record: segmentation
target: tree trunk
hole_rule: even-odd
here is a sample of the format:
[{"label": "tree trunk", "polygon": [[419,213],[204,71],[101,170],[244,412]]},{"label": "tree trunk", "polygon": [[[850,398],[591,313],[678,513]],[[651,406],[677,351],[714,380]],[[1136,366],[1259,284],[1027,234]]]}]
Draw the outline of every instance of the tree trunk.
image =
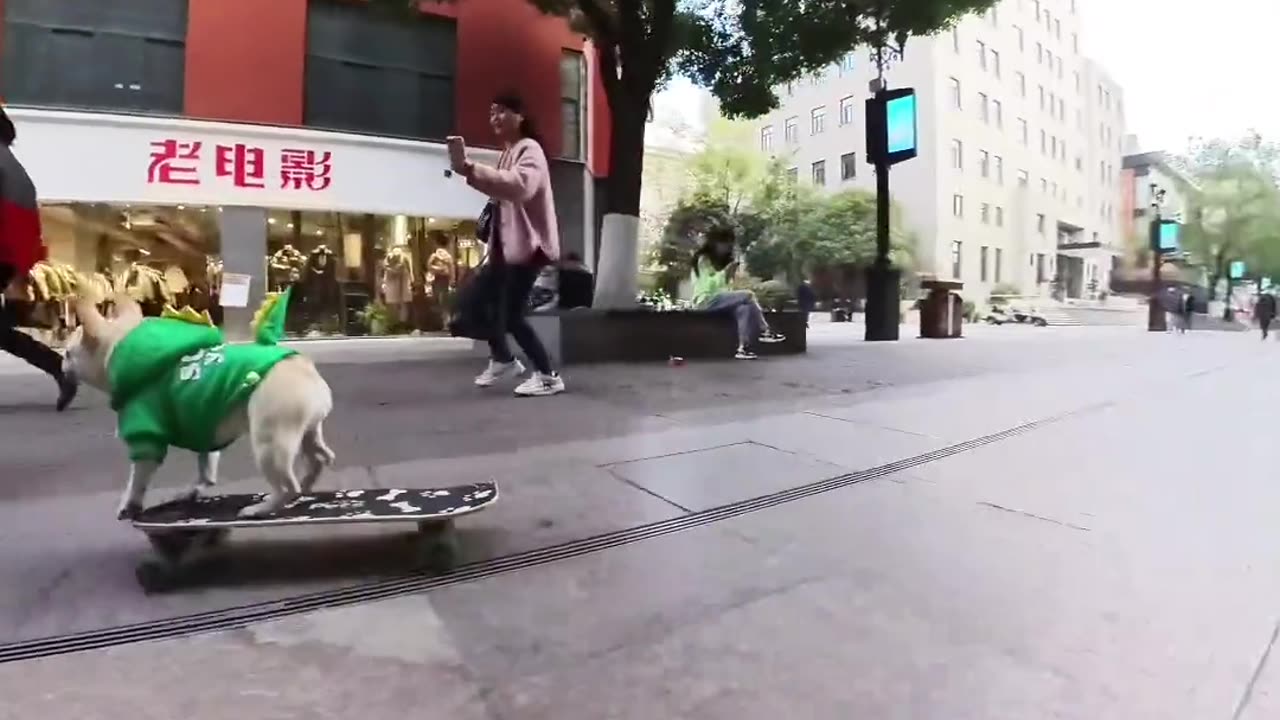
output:
[{"label": "tree trunk", "polygon": [[594,306],[605,310],[635,307],[638,292],[639,238],[639,220],[648,98],[635,98],[620,88],[610,96],[611,139],[609,175],[605,184],[605,209],[601,231],[600,255],[597,265],[597,277]]}]

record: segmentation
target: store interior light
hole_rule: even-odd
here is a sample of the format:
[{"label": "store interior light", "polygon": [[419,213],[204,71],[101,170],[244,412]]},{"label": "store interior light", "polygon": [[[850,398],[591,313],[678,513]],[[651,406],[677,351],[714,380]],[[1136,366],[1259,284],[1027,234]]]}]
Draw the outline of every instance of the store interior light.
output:
[{"label": "store interior light", "polygon": [[176,208],[177,210],[182,211],[186,209],[184,205],[178,205]]},{"label": "store interior light", "polygon": [[323,230],[321,229],[317,229],[314,233],[318,236],[323,235]]},{"label": "store interior light", "polygon": [[268,224],[272,225],[276,224],[276,219],[274,218],[268,218]]}]

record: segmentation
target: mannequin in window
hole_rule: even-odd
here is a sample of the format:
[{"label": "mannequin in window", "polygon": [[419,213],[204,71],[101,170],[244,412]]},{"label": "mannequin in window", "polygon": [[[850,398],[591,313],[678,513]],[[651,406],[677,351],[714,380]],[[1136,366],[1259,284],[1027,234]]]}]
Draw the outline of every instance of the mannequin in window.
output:
[{"label": "mannequin in window", "polygon": [[268,274],[269,284],[273,292],[279,292],[284,290],[301,279],[303,269],[307,262],[307,258],[291,244],[286,244],[270,257],[268,263]]},{"label": "mannequin in window", "polygon": [[301,283],[308,322],[312,324],[332,324],[336,329],[336,322],[331,322],[341,314],[341,292],[337,277],[337,265],[334,252],[322,243],[310,252],[302,277]]},{"label": "mannequin in window", "polygon": [[381,287],[383,299],[395,318],[402,323],[408,323],[413,296],[414,275],[412,258],[407,246],[396,246],[389,249],[384,259]]}]

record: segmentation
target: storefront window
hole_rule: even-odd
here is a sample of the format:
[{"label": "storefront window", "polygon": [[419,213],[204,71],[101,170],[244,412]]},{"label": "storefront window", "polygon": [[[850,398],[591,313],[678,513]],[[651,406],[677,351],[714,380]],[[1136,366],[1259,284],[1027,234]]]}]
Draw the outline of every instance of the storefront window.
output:
[{"label": "storefront window", "polygon": [[439,333],[445,330],[453,291],[484,256],[474,237],[474,223],[432,218],[364,214],[282,211],[268,213],[268,291],[294,290],[285,329],[294,337],[310,337]]},{"label": "storefront window", "polygon": [[[453,295],[484,258],[484,249],[475,238],[475,222],[438,218],[268,209],[263,283],[267,292],[294,289],[285,328],[291,338],[381,335],[414,335],[445,332]],[[111,315],[110,297],[123,289],[139,302],[147,316],[160,315],[166,306],[204,311],[221,327],[222,245],[218,207],[158,206],[52,203],[41,206],[42,227],[49,258],[33,269],[26,287],[11,289],[21,327],[54,345],[61,345],[76,323],[71,308],[78,277],[89,281]]]},{"label": "storefront window", "polygon": [[190,207],[119,206],[75,203],[43,205],[40,213],[48,259],[34,267],[24,288],[17,288],[19,324],[51,344],[60,345],[76,324],[69,303],[76,293],[76,278],[83,278],[93,284],[93,293],[104,300],[104,309],[110,314],[110,297],[124,290],[142,305],[145,314],[158,315],[166,305],[209,311],[215,322],[222,322],[217,292],[221,282],[220,241],[216,208]]}]

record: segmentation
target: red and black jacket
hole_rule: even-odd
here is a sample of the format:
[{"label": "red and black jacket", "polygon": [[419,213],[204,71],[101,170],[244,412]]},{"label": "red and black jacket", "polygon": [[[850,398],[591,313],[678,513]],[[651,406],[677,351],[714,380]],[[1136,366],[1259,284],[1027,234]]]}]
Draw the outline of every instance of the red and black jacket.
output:
[{"label": "red and black jacket", "polygon": [[8,148],[0,145],[0,264],[11,266],[18,277],[24,276],[34,265],[48,256],[42,241],[42,233],[35,186],[25,169]]}]

